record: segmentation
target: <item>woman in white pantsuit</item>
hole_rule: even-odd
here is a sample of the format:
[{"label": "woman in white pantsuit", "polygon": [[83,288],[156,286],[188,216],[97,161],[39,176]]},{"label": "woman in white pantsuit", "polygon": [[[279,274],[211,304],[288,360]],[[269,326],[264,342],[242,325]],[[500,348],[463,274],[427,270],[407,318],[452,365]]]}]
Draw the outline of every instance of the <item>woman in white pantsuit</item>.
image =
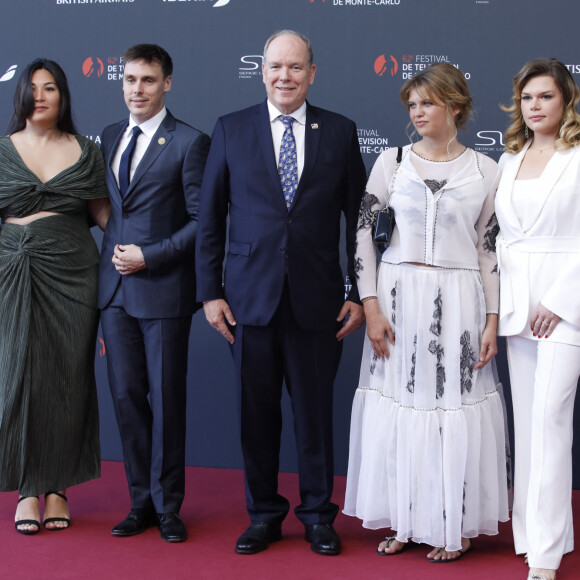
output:
[{"label": "woman in white pantsuit", "polygon": [[527,554],[530,579],[553,580],[563,555],[573,549],[572,512],[571,508],[573,407],[580,370],[580,146],[580,117],[577,111],[580,92],[571,75],[561,62],[552,59],[528,61],[514,78],[513,105],[505,109],[514,121],[505,134],[506,150],[500,161],[502,175],[496,198],[496,215],[501,229],[496,243],[500,273],[500,305],[499,334],[507,337],[509,370],[513,401],[515,430],[515,466],[513,528],[516,554]]}]

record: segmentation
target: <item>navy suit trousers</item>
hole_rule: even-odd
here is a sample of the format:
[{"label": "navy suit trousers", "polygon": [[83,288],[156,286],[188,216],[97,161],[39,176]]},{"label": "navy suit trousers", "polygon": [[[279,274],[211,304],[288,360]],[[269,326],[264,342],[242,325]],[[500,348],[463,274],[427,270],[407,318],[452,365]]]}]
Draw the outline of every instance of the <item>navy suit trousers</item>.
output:
[{"label": "navy suit trousers", "polygon": [[337,323],[336,331],[317,332],[305,331],[298,326],[293,313],[286,283],[280,304],[271,322],[266,326],[236,326],[233,351],[238,377],[238,391],[241,421],[241,439],[245,470],[246,492],[246,505],[251,521],[281,522],[289,511],[289,502],[277,492],[282,418],[280,405],[283,381],[286,385],[292,405],[299,466],[299,485],[301,504],[294,509],[297,516],[305,525],[333,522],[339,507],[331,502],[334,472],[333,459],[333,385],[342,352],[342,344],[334,336],[341,326]]},{"label": "navy suit trousers", "polygon": [[131,500],[131,508],[155,509],[156,513],[179,512],[184,497],[186,412],[186,382],[191,316],[159,319],[141,319],[130,316],[123,307],[118,289],[112,301],[101,313],[101,322],[106,348],[108,376],[123,448],[124,459]]}]

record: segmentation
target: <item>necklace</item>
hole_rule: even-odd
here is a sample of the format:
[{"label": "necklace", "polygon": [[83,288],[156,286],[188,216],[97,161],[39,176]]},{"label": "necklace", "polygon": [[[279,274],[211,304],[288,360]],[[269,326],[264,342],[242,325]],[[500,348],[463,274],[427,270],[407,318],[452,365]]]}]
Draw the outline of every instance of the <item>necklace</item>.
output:
[{"label": "necklace", "polygon": [[552,144],[543,148],[535,147],[530,147],[531,149],[536,150],[541,154],[546,150],[554,147],[554,143],[552,143]]},{"label": "necklace", "polygon": [[430,159],[422,155],[414,149],[414,146],[412,146],[411,149],[412,152],[419,157],[424,160],[435,163],[447,163],[451,161],[453,161],[459,158],[468,148],[466,147],[459,153],[454,157],[446,160],[436,160]]}]

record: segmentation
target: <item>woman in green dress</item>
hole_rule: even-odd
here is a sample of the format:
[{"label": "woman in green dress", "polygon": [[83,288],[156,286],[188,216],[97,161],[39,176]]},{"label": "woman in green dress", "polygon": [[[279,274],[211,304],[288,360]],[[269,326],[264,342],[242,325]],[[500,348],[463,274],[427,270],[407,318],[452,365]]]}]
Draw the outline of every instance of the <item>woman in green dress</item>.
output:
[{"label": "woman in green dress", "polygon": [[91,219],[104,229],[109,211],[103,161],[98,148],[89,140],[77,134],[72,120],[69,90],[64,72],[56,62],[40,59],[28,65],[19,79],[14,99],[15,108],[8,130],[9,136],[0,138],[0,362],[0,491],[18,490],[19,496],[15,520],[16,531],[28,535],[37,533],[41,529],[39,495],[45,494],[43,526],[49,530],[63,530],[71,524],[65,493],[67,487],[98,477],[100,473],[97,400],[94,373],[94,355],[98,321],[97,298],[97,280],[98,250],[89,229]]}]

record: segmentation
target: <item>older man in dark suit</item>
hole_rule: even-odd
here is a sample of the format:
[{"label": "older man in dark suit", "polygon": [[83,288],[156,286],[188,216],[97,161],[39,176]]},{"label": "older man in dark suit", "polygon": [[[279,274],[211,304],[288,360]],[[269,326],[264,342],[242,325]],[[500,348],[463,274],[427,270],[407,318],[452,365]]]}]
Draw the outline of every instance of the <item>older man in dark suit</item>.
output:
[{"label": "older man in dark suit", "polygon": [[[316,74],[309,40],[295,31],[281,31],[269,38],[265,46],[263,72],[267,101],[217,120],[202,189],[196,256],[198,291],[209,323],[233,345],[241,413],[241,437],[246,479],[246,505],[252,523],[237,541],[236,552],[244,554],[259,553],[281,537],[281,523],[289,509],[289,502],[277,492],[281,426],[280,396],[284,380],[292,402],[298,454],[301,504],[294,511],[305,527],[305,537],[315,552],[333,555],[341,552],[340,540],[332,524],[339,508],[331,501],[333,486],[333,449],[332,416],[333,384],[341,353],[341,340],[364,322],[355,284],[344,302],[344,282],[339,261],[341,214],[345,216],[349,276],[355,280],[354,256],[356,223],[366,175],[359,148],[355,124],[344,117],[310,105],[305,98]],[[227,232],[229,237],[224,289],[221,284]]]},{"label": "older man in dark suit", "polygon": [[99,306],[102,310],[102,325],[107,351],[109,381],[121,437],[131,500],[131,512],[111,532],[116,536],[131,536],[157,523],[164,541],[179,542],[187,539],[186,529],[178,514],[184,497],[186,379],[189,335],[192,317],[196,309],[194,255],[198,208],[198,196],[210,141],[208,136],[174,118],[164,106],[165,95],[171,88],[172,60],[160,46],[145,44],[134,46],[125,53],[123,91],[130,118],[105,128],[102,137],[102,149],[107,168],[106,177],[111,199],[111,215],[104,235],[99,276]]}]

